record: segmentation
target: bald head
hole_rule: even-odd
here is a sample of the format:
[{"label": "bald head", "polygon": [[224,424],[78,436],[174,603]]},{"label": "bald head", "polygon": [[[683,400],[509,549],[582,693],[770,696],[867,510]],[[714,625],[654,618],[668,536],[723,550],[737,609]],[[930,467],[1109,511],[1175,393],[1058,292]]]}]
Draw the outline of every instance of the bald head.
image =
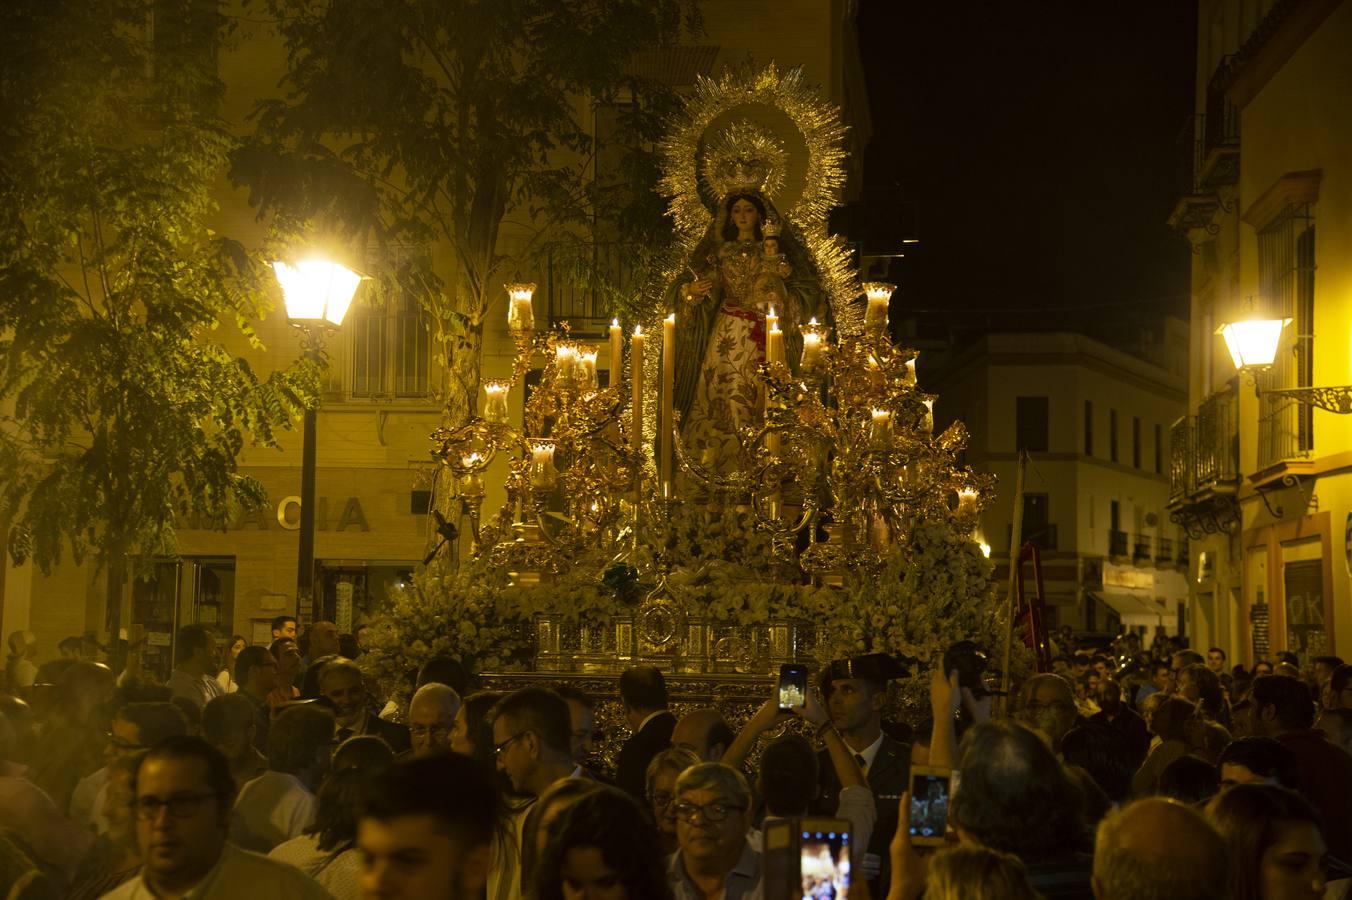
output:
[{"label": "bald head", "polygon": [[1148,798],[1107,816],[1098,827],[1093,868],[1093,890],[1097,900],[1151,900],[1166,897],[1176,900],[1221,900],[1228,895],[1229,877],[1226,847],[1219,833],[1194,809],[1178,802],[1161,798]]},{"label": "bald head", "polygon": [[415,756],[422,757],[450,749],[450,733],[461,705],[461,699],[455,690],[444,684],[430,682],[418,689],[410,703],[408,718],[412,748]]},{"label": "bald head", "polygon": [[723,716],[717,709],[711,707],[693,710],[679,720],[673,732],[672,741],[673,746],[693,751],[703,762],[719,762],[735,737]]}]

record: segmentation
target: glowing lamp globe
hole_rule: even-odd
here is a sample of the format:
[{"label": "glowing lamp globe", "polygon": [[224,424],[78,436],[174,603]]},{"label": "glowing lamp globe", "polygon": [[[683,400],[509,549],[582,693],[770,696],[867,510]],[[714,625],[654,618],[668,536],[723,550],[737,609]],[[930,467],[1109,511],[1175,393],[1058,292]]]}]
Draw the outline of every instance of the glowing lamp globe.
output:
[{"label": "glowing lamp globe", "polygon": [[323,325],[340,326],[362,277],[338,263],[316,259],[307,259],[293,264],[280,261],[273,262],[273,267],[283,291],[288,318],[296,325]]},{"label": "glowing lamp globe", "polygon": [[1266,369],[1273,364],[1282,330],[1292,319],[1257,319],[1223,324],[1216,330],[1223,338],[1237,370],[1242,372]]}]

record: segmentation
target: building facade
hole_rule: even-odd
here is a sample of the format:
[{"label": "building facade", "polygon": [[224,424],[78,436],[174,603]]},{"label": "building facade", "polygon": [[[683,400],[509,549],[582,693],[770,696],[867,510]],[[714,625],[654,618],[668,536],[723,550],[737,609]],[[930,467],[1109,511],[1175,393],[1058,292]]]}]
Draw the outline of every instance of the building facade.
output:
[{"label": "building facade", "polygon": [[[440,374],[427,321],[413,299],[373,307],[359,294],[341,329],[327,338],[329,366],[317,433],[316,614],[334,618],[345,631],[406,583],[435,540],[428,518],[432,470],[430,433],[441,423]],[[169,659],[171,636],[183,624],[205,621],[225,633],[262,641],[273,616],[295,611],[300,511],[301,432],[281,433],[281,451],[247,450],[240,467],[267,487],[270,505],[259,513],[243,515],[224,534],[179,522],[179,559],[139,560],[141,577],[126,589],[120,622],[142,624],[150,636],[151,663],[163,669]],[[739,4],[703,3],[703,31],[677,46],[635,53],[634,69],[681,90],[693,86],[696,77],[746,63],[804,67],[806,80],[846,111],[855,167],[868,136],[868,112],[854,26],[858,0],[751,0]],[[62,637],[91,632],[107,640],[103,581],[90,565],[65,564],[48,576],[6,560],[0,576],[0,632],[35,631],[45,660]],[[244,134],[248,115],[259,98],[275,95],[286,65],[282,41],[267,25],[243,17],[239,39],[220,49],[218,63],[225,86],[224,113]],[[538,322],[571,321],[575,335],[597,335],[612,313],[598,293],[578,290],[546,267],[519,275],[538,284],[534,310]],[[260,374],[285,365],[301,353],[298,333],[289,327],[280,306],[270,318],[253,324],[267,351],[236,348]],[[217,230],[255,245],[264,235],[244,192],[222,188]],[[485,328],[483,377],[500,377],[511,371],[513,343],[507,331],[505,293]],[[599,144],[611,123],[605,111],[580,98],[581,115],[590,117]],[[505,463],[488,472],[486,510],[501,502]],[[439,274],[452,275],[455,257],[448,248],[432,248]],[[510,251],[514,231],[504,226],[503,248]],[[516,395],[511,413],[520,421],[522,399]],[[366,260],[368,270],[389,261],[372,256]],[[602,340],[602,371],[610,365]]]},{"label": "building facade", "polygon": [[[1352,171],[1352,113],[1346,101],[1352,94],[1352,4],[1333,0],[1201,0],[1195,112],[1179,139],[1185,177],[1170,223],[1193,244],[1188,414],[1174,425],[1175,462],[1170,481],[1170,515],[1191,537],[1192,624],[1199,643],[1225,648],[1233,661],[1248,662],[1288,649],[1307,659],[1352,650],[1352,456],[1352,419],[1309,403],[1316,392],[1280,395],[1272,391],[1342,386],[1352,381],[1348,344],[1352,334]],[[1217,329],[1225,323],[1254,319],[1288,319],[1272,367],[1256,376],[1238,374]]]},{"label": "building facade", "polygon": [[[1169,426],[1185,406],[1186,326],[1170,319],[1150,361],[1079,334],[1066,332],[987,335],[927,372],[922,359],[921,384],[926,391],[937,393],[936,429],[961,418],[970,430],[967,464],[998,477],[998,498],[982,515],[980,540],[991,548],[998,584],[1008,579],[1019,457],[1026,452],[1022,502],[1022,545],[1030,542],[1039,548],[1049,625],[1068,625],[1080,632],[1113,635],[1123,626],[1153,635],[1160,626],[1169,634],[1187,631],[1185,575],[1188,546],[1168,519]],[[1028,592],[1034,591],[1031,567],[1026,567]]]}]

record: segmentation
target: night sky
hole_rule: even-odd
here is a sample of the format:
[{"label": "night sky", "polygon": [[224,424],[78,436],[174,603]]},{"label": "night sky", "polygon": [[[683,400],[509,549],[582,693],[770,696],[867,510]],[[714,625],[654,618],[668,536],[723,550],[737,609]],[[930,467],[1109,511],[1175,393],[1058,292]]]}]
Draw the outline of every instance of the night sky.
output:
[{"label": "night sky", "polygon": [[[921,242],[897,273],[908,309],[1040,309],[1070,306],[1084,310],[1186,313],[1190,254],[1186,242],[1164,224],[1178,193],[1177,135],[1193,104],[1196,5],[1186,0],[1143,0],[1139,3],[1086,3],[1081,0],[979,0],[975,3],[921,3],[910,0],[864,0],[858,24],[875,128],[865,161],[865,195],[869,219],[912,208]],[[1042,330],[1054,316],[1029,312],[1029,327]]]}]

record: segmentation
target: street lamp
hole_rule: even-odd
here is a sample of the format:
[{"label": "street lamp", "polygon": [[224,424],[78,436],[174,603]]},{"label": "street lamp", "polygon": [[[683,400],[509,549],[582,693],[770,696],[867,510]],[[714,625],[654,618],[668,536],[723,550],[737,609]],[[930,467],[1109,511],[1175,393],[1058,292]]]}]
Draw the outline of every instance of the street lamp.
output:
[{"label": "street lamp", "polygon": [[1270,368],[1274,362],[1282,330],[1291,320],[1287,319],[1256,319],[1222,324],[1215,332],[1223,337],[1237,371],[1250,374]]},{"label": "street lamp", "polygon": [[1271,367],[1275,359],[1282,330],[1291,322],[1290,318],[1277,319],[1255,319],[1223,324],[1215,332],[1222,336],[1238,372],[1249,375],[1253,379],[1256,396],[1283,397],[1336,414],[1352,414],[1352,386],[1306,387],[1263,390],[1258,383],[1257,374]]},{"label": "street lamp", "polygon": [[[289,322],[303,332],[302,348],[306,356],[320,363],[324,333],[340,326],[361,281],[361,276],[337,263],[320,259],[306,259],[295,263],[274,262],[273,267],[282,289]],[[297,618],[313,611],[317,405],[306,408],[304,417],[299,548],[297,575]]]}]

